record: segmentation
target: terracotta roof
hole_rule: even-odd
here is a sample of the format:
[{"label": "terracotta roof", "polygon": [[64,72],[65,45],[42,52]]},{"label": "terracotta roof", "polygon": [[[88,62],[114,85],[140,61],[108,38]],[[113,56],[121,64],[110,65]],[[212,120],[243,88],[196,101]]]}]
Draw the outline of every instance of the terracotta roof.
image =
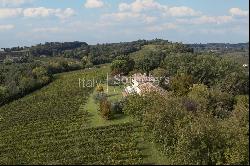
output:
[{"label": "terracotta roof", "polygon": [[144,83],[138,86],[138,87],[141,91],[141,93],[152,92],[161,92],[165,91],[161,88],[157,86],[156,86],[149,82],[145,83]]},{"label": "terracotta roof", "polygon": [[152,82],[155,81],[155,78],[151,76],[146,76],[146,74],[137,73],[132,76],[134,80],[135,80],[140,83]]}]

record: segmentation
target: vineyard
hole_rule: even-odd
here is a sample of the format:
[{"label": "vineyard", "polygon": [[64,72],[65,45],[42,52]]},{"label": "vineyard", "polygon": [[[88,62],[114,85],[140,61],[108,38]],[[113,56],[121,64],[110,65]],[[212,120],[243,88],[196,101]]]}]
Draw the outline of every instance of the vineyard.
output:
[{"label": "vineyard", "polygon": [[0,158],[1,164],[138,164],[142,163],[142,158],[143,156],[141,151],[138,147],[138,135],[140,132],[140,127],[129,124],[126,124],[96,128],[90,128],[86,129],[82,128],[58,130],[56,131],[44,130],[31,133],[18,133],[14,137],[2,139],[4,141],[9,145],[1,145],[1,156]]},{"label": "vineyard", "polygon": [[0,108],[0,164],[138,164],[142,163],[143,158],[142,151],[139,147],[139,136],[141,132],[140,127],[130,123],[123,123],[115,125],[110,125],[105,127],[91,128],[90,120],[91,116],[82,106],[86,103],[89,96],[93,91],[93,88],[79,88],[78,78],[104,78],[109,68],[96,69],[58,74],[52,83],[40,90]]}]

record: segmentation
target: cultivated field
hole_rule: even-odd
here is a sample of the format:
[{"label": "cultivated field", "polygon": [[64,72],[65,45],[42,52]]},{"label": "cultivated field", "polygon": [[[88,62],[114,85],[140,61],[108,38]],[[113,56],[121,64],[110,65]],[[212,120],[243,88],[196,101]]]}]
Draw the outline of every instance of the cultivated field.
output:
[{"label": "cultivated field", "polygon": [[42,89],[0,108],[0,164],[138,164],[142,163],[143,154],[138,145],[139,143],[140,127],[133,124],[122,121],[116,125],[101,126],[97,128],[92,126],[90,122],[91,118],[90,112],[86,111],[84,106],[90,94],[93,92],[93,88],[79,88],[78,78],[83,78],[90,79],[94,77],[103,78],[109,69],[105,67],[99,69],[95,69],[65,73],[57,75],[55,81]]}]

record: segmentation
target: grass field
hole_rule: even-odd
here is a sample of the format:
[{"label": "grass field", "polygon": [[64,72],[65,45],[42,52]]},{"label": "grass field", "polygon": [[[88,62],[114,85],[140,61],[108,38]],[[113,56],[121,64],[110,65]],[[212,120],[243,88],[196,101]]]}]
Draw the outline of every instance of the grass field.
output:
[{"label": "grass field", "polygon": [[[33,93],[0,108],[0,164],[139,164],[143,163],[145,157],[143,148],[140,148],[143,143],[141,139],[141,127],[132,122],[130,118],[126,117],[105,123],[99,116],[87,108],[97,111],[89,101],[92,97],[94,88],[79,88],[79,84],[78,79],[83,77],[90,79],[94,77],[103,79],[110,68],[103,66],[103,67],[95,69],[58,74],[53,82],[40,90]],[[111,92],[110,97],[114,100],[119,98],[119,95],[115,96]]]},{"label": "grass field", "polygon": [[[97,127],[111,125],[120,124],[124,123],[133,122],[132,118],[123,114],[119,114],[114,116],[113,119],[108,121],[102,118],[99,111],[98,112],[99,106],[99,104],[95,102],[94,97],[94,96],[97,92],[94,90],[92,94],[90,96],[86,104],[82,106],[89,114],[91,118],[90,119],[90,125],[93,127]],[[109,94],[108,95],[108,100],[113,101],[119,101],[121,98],[122,100],[122,94],[123,86],[110,86],[108,87],[109,91],[107,93],[106,85],[104,84],[101,85],[105,88],[105,93]]]}]

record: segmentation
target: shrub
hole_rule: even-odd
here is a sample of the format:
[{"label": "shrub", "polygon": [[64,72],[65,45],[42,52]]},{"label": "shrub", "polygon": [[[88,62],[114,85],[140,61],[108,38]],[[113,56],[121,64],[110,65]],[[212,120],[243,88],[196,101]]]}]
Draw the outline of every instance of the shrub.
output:
[{"label": "shrub", "polygon": [[123,104],[122,103],[118,101],[119,102],[115,102],[111,103],[111,110],[113,114],[120,114],[124,112],[122,112],[123,106]]},{"label": "shrub", "polygon": [[230,117],[222,122],[222,129],[223,133],[227,139],[226,142],[227,148],[226,146],[225,152],[226,164],[231,165],[249,165],[249,96],[237,96],[236,99],[237,101],[232,112]]},{"label": "shrub", "polygon": [[193,81],[192,76],[183,74],[180,74],[176,76],[172,78],[171,77],[170,84],[170,89],[174,91],[176,94],[180,96],[185,95],[189,92],[190,88],[193,84]]},{"label": "shrub", "polygon": [[192,90],[188,93],[188,97],[193,100],[197,102],[198,104],[198,108],[199,110],[203,110],[208,108],[209,100],[209,90],[207,86],[203,84],[194,84],[192,88],[189,88]]},{"label": "shrub", "polygon": [[104,119],[109,120],[112,118],[111,109],[111,103],[106,99],[102,100],[100,102],[100,110],[101,114]]},{"label": "shrub", "polygon": [[224,118],[229,116],[233,109],[234,101],[234,99],[232,95],[226,92],[223,92],[217,89],[210,89],[209,92],[210,93],[209,100],[209,110],[211,110],[213,115],[219,118]]},{"label": "shrub", "polygon": [[198,104],[193,100],[188,98],[184,98],[182,102],[184,108],[188,111],[192,112],[196,112],[197,110]]},{"label": "shrub", "polygon": [[85,68],[92,68],[94,66],[93,63],[89,62],[87,64],[86,62]]},{"label": "shrub", "polygon": [[97,85],[96,90],[96,91],[100,93],[105,91],[104,90],[104,89],[102,85]]},{"label": "shrub", "polygon": [[107,98],[107,94],[102,92],[103,93],[98,93],[94,95],[94,99],[96,103],[103,101],[101,100],[106,100]]},{"label": "shrub", "polygon": [[0,86],[0,106],[4,100],[4,99],[6,96],[7,92],[7,88],[2,86]]}]

